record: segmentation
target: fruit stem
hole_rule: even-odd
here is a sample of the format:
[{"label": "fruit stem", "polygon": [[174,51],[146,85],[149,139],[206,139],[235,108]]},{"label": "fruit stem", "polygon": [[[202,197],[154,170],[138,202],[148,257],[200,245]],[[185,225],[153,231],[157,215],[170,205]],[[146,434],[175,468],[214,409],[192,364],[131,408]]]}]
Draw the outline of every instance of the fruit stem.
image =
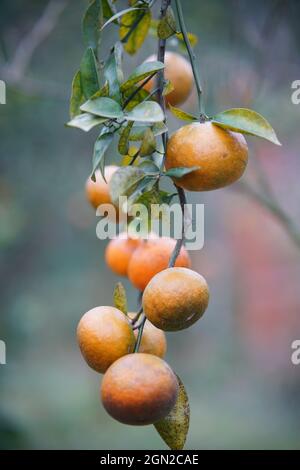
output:
[{"label": "fruit stem", "polygon": [[138,335],[137,338],[134,350],[134,353],[137,353],[139,350],[140,345],[142,337],[144,327],[146,320],[146,316],[144,316],[139,327]]},{"label": "fruit stem", "polygon": [[185,213],[186,197],[185,193],[183,189],[175,185],[178,195],[180,203],[182,214],[182,225],[181,238],[177,240],[175,247],[172,254],[170,258],[168,267],[174,267],[175,264],[185,240]]},{"label": "fruit stem", "polygon": [[192,68],[196,87],[198,96],[199,114],[199,118],[200,122],[204,122],[207,120],[207,116],[205,114],[203,102],[202,97],[202,90],[199,72],[196,66],[196,57],[190,42],[187,31],[184,19],[182,7],[180,0],[175,0],[178,17],[181,32],[189,55],[190,61]]}]

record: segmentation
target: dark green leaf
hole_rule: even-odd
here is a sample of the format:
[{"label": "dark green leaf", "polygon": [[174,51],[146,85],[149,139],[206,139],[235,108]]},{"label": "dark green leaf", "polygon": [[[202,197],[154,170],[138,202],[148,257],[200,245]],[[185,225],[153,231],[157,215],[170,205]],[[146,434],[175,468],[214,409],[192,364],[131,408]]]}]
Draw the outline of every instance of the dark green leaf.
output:
[{"label": "dark green leaf", "polygon": [[119,200],[120,196],[127,196],[131,194],[135,189],[137,185],[145,176],[144,171],[139,168],[135,166],[120,167],[113,175],[109,183],[109,187],[111,199],[113,204],[117,206],[119,205]]},{"label": "dark green leaf", "polygon": [[81,106],[80,110],[99,116],[109,118],[113,118],[117,119],[123,117],[123,112],[119,104],[115,101],[110,98],[102,97],[91,100],[89,100]]},{"label": "dark green leaf", "polygon": [[164,175],[167,176],[174,178],[180,178],[192,172],[200,169],[200,167],[198,166],[195,166],[191,167],[180,167],[172,168],[165,172]]},{"label": "dark green leaf", "polygon": [[100,87],[96,57],[92,48],[88,48],[84,54],[81,63],[80,67],[81,85],[85,98],[88,99],[92,96],[98,91]]},{"label": "dark green leaf", "polygon": [[[146,175],[141,179],[135,187],[134,189],[129,196],[128,201],[128,210],[129,208],[129,211],[133,204],[137,203],[141,203],[147,202],[148,198],[144,199],[144,202],[141,198],[144,193],[149,194],[152,190],[157,180],[157,179],[152,176]],[[149,197],[150,199],[150,194]]]},{"label": "dark green leaf", "polygon": [[141,10],[140,8],[130,7],[132,8],[125,9],[115,14],[111,17],[109,19],[102,27],[102,30],[111,23],[123,16],[129,14],[134,11],[137,10]]},{"label": "dark green leaf", "polygon": [[101,172],[103,178],[106,182],[105,177],[104,171],[105,165],[105,154],[113,139],[113,134],[109,132],[106,130],[102,130],[97,140],[96,140],[94,148],[93,161],[92,175],[94,175],[96,170],[99,168]]},{"label": "dark green leaf", "polygon": [[[127,90],[123,93],[123,99],[124,103],[129,97],[130,99],[130,100],[126,106],[125,105],[124,111],[130,111],[134,108],[139,104],[143,102],[148,98],[149,94],[147,91],[142,88],[138,90],[138,87],[133,86],[133,87]],[[131,98],[130,97],[132,96],[135,91],[135,95]]]},{"label": "dark green leaf", "polygon": [[173,10],[171,6],[170,5],[167,9],[165,14],[158,24],[157,31],[158,37],[161,39],[167,39],[172,36],[176,33],[176,21],[175,16]]},{"label": "dark green leaf", "polygon": [[115,99],[119,102],[120,100],[120,84],[123,80],[123,75],[121,63],[122,63],[122,46],[118,41],[114,47],[108,59],[105,64],[104,71],[104,75],[109,84],[110,96]]},{"label": "dark green leaf", "polygon": [[129,145],[129,137],[131,130],[133,126],[133,122],[128,122],[127,126],[125,126],[122,130],[120,137],[118,146],[118,150],[121,155],[125,155],[128,153]]},{"label": "dark green leaf", "polygon": [[101,89],[96,92],[93,96],[91,96],[90,100],[93,100],[97,98],[104,97],[109,97],[109,86],[108,82],[105,82],[105,83]]},{"label": "dark green leaf", "polygon": [[233,108],[220,113],[212,118],[213,123],[223,128],[263,138],[277,145],[281,145],[274,130],[265,118],[255,111],[244,108]]},{"label": "dark green leaf", "polygon": [[143,161],[138,165],[145,173],[154,175],[158,175],[160,170],[158,166],[152,161],[154,160],[147,159],[143,159]]},{"label": "dark green leaf", "polygon": [[144,157],[152,154],[156,149],[156,140],[151,128],[149,128],[145,131],[144,135],[140,149],[139,153],[141,157]]},{"label": "dark green leaf", "polygon": [[79,70],[75,75],[72,84],[72,90],[70,102],[70,115],[71,119],[80,114],[81,113],[80,108],[80,107],[84,101],[84,96],[81,84],[81,75]]},{"label": "dark green leaf", "polygon": [[147,36],[148,32],[151,22],[151,12],[149,8],[145,9],[135,9],[125,14],[122,19],[120,30],[120,39],[125,43],[124,47],[126,51],[130,54],[135,54],[139,50]]},{"label": "dark green leaf", "polygon": [[99,42],[102,22],[103,22],[103,16],[102,5],[101,0],[94,0],[88,7],[83,18],[82,26],[84,40],[86,47],[91,47],[96,55]]},{"label": "dark green leaf", "polygon": [[187,393],[183,384],[179,377],[177,377],[179,385],[179,393],[176,404],[169,414],[165,418],[154,424],[156,429],[169,448],[173,450],[180,450],[184,448],[187,434],[189,429],[190,411]]},{"label": "dark green leaf", "polygon": [[198,121],[197,117],[180,109],[170,105],[169,103],[169,108],[172,114],[177,118],[181,120],[188,121]]},{"label": "dark green leaf", "polygon": [[77,116],[67,123],[67,126],[72,127],[78,128],[86,132],[90,131],[92,128],[107,121],[106,117],[105,119],[101,118],[95,116],[88,113],[84,113]]},{"label": "dark green leaf", "polygon": [[126,291],[122,283],[118,282],[115,287],[113,296],[114,304],[115,308],[120,309],[118,310],[122,311],[126,316],[128,311],[127,306],[127,300]]},{"label": "dark green leaf", "polygon": [[153,61],[151,62],[145,62],[143,63],[135,69],[133,73],[129,76],[125,83],[124,82],[121,86],[121,91],[123,92],[130,88],[134,85],[142,81],[148,77],[149,76],[154,74],[160,70],[164,69],[164,64],[161,62],[157,61]]},{"label": "dark green leaf", "polygon": [[[110,0],[102,0],[103,15],[105,19],[109,19],[115,14],[114,9],[111,5],[109,1]],[[113,21],[115,22],[113,23],[118,24],[118,21],[116,20]]]},{"label": "dark green leaf", "polygon": [[140,104],[135,107],[132,111],[128,112],[125,116],[126,119],[132,121],[147,122],[151,123],[152,122],[160,122],[164,120],[164,114],[162,109],[158,103],[151,101],[147,101]]}]

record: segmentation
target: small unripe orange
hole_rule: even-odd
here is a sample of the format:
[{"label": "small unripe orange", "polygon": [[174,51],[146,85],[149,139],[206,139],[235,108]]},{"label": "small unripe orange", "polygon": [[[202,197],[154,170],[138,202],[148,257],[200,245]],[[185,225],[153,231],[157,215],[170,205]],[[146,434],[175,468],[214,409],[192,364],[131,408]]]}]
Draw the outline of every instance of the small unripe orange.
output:
[{"label": "small unripe orange", "polygon": [[114,363],[106,372],[103,379],[101,389],[101,396],[104,407],[109,414],[115,419],[125,424],[134,425],[146,425],[155,423],[166,416],[171,410],[175,404],[178,394],[179,388],[177,379],[174,373],[168,364],[158,357],[149,354],[135,353],[123,357]]},{"label": "small unripe orange", "polygon": [[205,280],[201,275],[194,271],[189,269],[176,267],[166,269],[152,278],[145,290],[143,296],[143,308],[147,319],[157,327],[165,331],[177,331],[187,328],[196,322],[204,313],[208,305],[209,297],[209,291],[208,286]]},{"label": "small unripe orange", "polygon": [[82,354],[89,366],[98,372],[104,373],[111,364],[121,357],[134,351],[135,339],[132,327],[127,317],[119,310],[110,306],[103,306],[94,308],[83,315],[77,327],[77,337],[79,346]]}]

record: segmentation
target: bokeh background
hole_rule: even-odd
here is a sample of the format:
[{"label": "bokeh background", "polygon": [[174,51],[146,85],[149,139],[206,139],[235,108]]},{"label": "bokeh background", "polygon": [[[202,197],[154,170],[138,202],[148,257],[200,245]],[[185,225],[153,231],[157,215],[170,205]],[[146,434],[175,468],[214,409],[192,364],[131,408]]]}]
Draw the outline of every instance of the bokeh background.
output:
[{"label": "bokeh background", "polygon": [[[277,131],[282,148],[250,137],[250,163],[242,183],[227,189],[205,194],[189,194],[189,201],[205,203],[205,247],[192,255],[194,268],[207,277],[211,290],[211,303],[203,319],[190,329],[169,336],[167,360],[185,382],[189,394],[192,413],[187,448],[299,448],[300,416],[300,368],[291,363],[291,342],[300,338],[300,250],[291,234],[299,221],[300,186],[299,181],[300,107],[291,103],[291,82],[300,78],[299,54],[300,36],[298,24],[300,5],[298,1],[191,0],[183,2],[188,28],[199,36],[196,52],[204,86],[207,111],[211,114],[230,107],[249,106],[264,114]],[[0,300],[0,338],[7,344],[7,365],[0,367],[0,447],[12,449],[80,449],[152,449],[165,447],[152,427],[134,428],[118,424],[105,413],[99,402],[100,377],[86,366],[81,357],[75,339],[76,325],[82,314],[93,306],[110,304],[116,278],[106,268],[103,261],[105,243],[98,240],[95,233],[97,218],[85,200],[84,185],[91,168],[91,154],[95,135],[66,128],[70,82],[83,52],[80,23],[87,1],[60,1],[61,12],[40,0],[0,0],[0,31],[1,45],[0,78],[8,81],[7,104],[0,106]],[[28,38],[45,12],[54,20],[46,36],[28,53]],[[156,41],[150,37],[136,58],[125,57],[124,66],[127,74],[156,48]],[[284,213],[274,214],[248,194],[249,184],[281,207]],[[105,52],[115,37],[115,29],[111,24],[101,45]],[[136,309],[136,294],[126,282],[131,309]],[[194,93],[184,108],[193,113],[196,101]],[[170,117],[171,131],[182,124]],[[109,162],[119,163],[112,151]]]}]

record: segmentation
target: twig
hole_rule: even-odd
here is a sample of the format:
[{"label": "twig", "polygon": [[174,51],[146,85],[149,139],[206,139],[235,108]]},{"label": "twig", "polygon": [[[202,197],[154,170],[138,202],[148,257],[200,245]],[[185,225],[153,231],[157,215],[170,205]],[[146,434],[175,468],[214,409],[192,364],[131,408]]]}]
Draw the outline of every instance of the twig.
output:
[{"label": "twig", "polygon": [[140,345],[142,338],[143,331],[146,320],[146,316],[144,316],[140,325],[139,328],[138,334],[134,350],[134,351],[136,354],[139,350]]},{"label": "twig", "polygon": [[174,266],[179,255],[182,247],[184,245],[185,239],[185,216],[186,198],[185,193],[183,189],[175,185],[178,195],[180,203],[182,215],[182,227],[181,236],[177,241],[174,249],[170,258],[168,267],[174,267]]},{"label": "twig", "polygon": [[199,114],[199,118],[200,122],[205,122],[207,118],[204,111],[204,107],[202,97],[202,90],[199,72],[196,66],[196,57],[190,42],[185,24],[182,8],[181,1],[179,0],[175,0],[179,23],[180,27],[184,40],[189,56],[193,72],[196,87],[198,96]]}]

